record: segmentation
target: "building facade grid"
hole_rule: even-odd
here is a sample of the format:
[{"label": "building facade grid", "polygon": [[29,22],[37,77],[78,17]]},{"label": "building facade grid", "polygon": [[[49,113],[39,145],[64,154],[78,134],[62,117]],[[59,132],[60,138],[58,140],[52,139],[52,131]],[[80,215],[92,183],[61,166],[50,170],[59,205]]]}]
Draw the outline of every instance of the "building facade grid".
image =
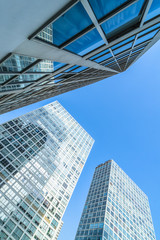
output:
[{"label": "building facade grid", "polygon": [[55,102],[1,125],[0,156],[0,165],[1,169],[0,176],[0,210],[1,239],[18,240],[28,240],[32,239],[41,240],[57,239],[59,233],[62,226],[62,218],[68,203],[93,144],[93,140],[89,135],[74,119],[58,102]]},{"label": "building facade grid", "polygon": [[[159,1],[155,0],[137,0],[108,1],[106,5],[106,0],[83,0],[79,1],[75,0],[68,3],[58,12],[27,38],[31,45],[34,43],[39,50],[36,54],[31,54],[32,50],[30,48],[30,54],[25,52],[25,48],[8,54],[1,60],[0,71],[0,93],[1,113],[41,100],[96,82],[108,77],[112,76],[125,70],[152,46],[160,37],[160,6]],[[53,53],[47,57],[41,53],[41,48],[44,52]],[[18,68],[25,60],[27,66]],[[12,65],[10,69],[9,61]]]},{"label": "building facade grid", "polygon": [[113,160],[110,160],[105,163],[98,166],[95,171],[84,208],[80,221],[75,239],[76,240],[119,240],[123,239],[124,240],[152,240],[156,239],[155,236],[151,214],[148,200],[147,196],[143,192],[127,175]]}]

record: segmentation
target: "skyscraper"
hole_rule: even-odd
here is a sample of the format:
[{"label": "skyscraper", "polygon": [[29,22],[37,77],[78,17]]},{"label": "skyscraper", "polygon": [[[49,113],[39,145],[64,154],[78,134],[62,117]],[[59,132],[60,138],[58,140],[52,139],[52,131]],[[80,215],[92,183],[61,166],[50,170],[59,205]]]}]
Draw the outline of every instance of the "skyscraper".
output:
[{"label": "skyscraper", "polygon": [[17,118],[5,123],[0,126],[0,192],[0,239],[19,240],[28,240],[32,239],[41,240],[56,240],[63,224],[62,219],[64,213],[82,170],[93,144],[93,140],[89,135],[74,119],[57,101]]},{"label": "skyscraper", "polygon": [[146,195],[128,176],[113,160],[110,160],[96,167],[89,191],[87,198],[80,221],[75,239],[76,240],[146,240],[155,240],[155,235],[152,220],[148,199]]},{"label": "skyscraper", "polygon": [[21,0],[19,4],[7,0],[0,3],[0,14],[1,18],[0,27],[1,31],[0,46],[0,113],[4,113],[23,106],[76,89],[112,76],[125,70],[140,57],[154,44],[160,39],[160,0],[154,0],[64,0],[60,1],[48,0],[47,4],[43,1],[32,1],[32,4],[27,5],[25,0]]}]

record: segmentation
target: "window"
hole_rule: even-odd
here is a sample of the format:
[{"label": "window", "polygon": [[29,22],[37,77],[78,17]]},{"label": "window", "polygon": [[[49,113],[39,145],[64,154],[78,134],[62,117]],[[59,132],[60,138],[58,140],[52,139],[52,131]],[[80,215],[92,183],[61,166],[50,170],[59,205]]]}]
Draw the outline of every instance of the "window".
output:
[{"label": "window", "polygon": [[[122,31],[128,29],[129,29],[129,27],[133,25],[138,21],[139,21],[139,14],[141,9],[144,2],[144,0],[139,0],[127,8],[117,14],[111,18],[107,20],[101,25],[104,31],[108,38],[112,37],[114,35],[118,33],[116,32]],[[114,30],[115,32],[115,33],[113,32]]]},{"label": "window", "polygon": [[51,225],[55,230],[57,228],[58,224],[58,223],[54,218],[51,223]]},{"label": "window", "polygon": [[[61,16],[54,22],[49,26],[42,31],[48,32],[47,31],[50,26],[51,31],[50,34],[51,36],[52,34],[53,40],[53,44],[59,46],[77,34],[81,31],[88,27],[88,26],[92,24],[92,22],[89,17],[85,10],[80,2],[79,2]],[[43,39],[44,40],[49,42],[46,38],[45,36],[40,36],[42,35],[38,34],[38,37]]]},{"label": "window", "polygon": [[38,215],[36,215],[33,220],[33,221],[38,227],[39,223],[40,225],[41,219]]},{"label": "window", "polygon": [[13,237],[17,240],[19,240],[23,233],[23,231],[18,227],[17,227],[12,234]]},{"label": "window", "polygon": [[98,20],[106,15],[121,5],[125,2],[127,2],[127,0],[111,0],[107,1],[107,2],[106,4],[106,0],[89,0],[89,4],[90,3],[93,10]]},{"label": "window", "polygon": [[26,229],[29,224],[29,222],[24,216],[23,218],[20,222],[21,227],[25,229]]},{"label": "window", "polygon": [[30,225],[27,229],[27,231],[32,237],[34,233],[35,233],[36,229],[31,223]]},{"label": "window", "polygon": [[0,70],[3,72],[15,72],[13,71],[17,72],[17,71],[19,72],[23,70],[23,69],[27,67],[31,64],[36,60],[36,58],[24,56],[17,55],[13,54],[10,58],[3,62],[0,66]]},{"label": "window", "polygon": [[104,44],[104,42],[96,29],[94,29],[92,30],[78,39],[76,40],[72,43],[68,45],[65,49],[77,54],[81,56],[82,56],[95,49]]},{"label": "window", "polygon": [[160,1],[158,0],[153,0],[152,4],[150,8],[147,16],[145,20],[147,21],[154,17],[159,15],[160,11]]},{"label": "window", "polygon": [[95,62],[97,62],[98,63],[108,59],[113,56],[112,55],[110,52],[107,54],[106,54],[103,56],[95,60]]},{"label": "window", "polygon": [[88,68],[83,66],[81,67],[80,67],[72,71],[72,72],[77,73],[82,71]]},{"label": "window", "polygon": [[23,234],[22,240],[30,240],[30,238],[25,234],[24,236]]},{"label": "window", "polygon": [[15,226],[15,223],[12,221],[10,220],[6,223],[5,228],[9,233],[11,233]]},{"label": "window", "polygon": [[113,51],[113,52],[116,56],[117,54],[122,52],[132,47],[132,43],[132,42],[125,45],[114,50]]},{"label": "window", "polygon": [[139,44],[148,40],[152,39],[158,31],[159,30],[154,30],[156,31],[150,32],[150,33],[143,36],[139,38],[138,38],[135,44],[135,46]]},{"label": "window", "polygon": [[3,240],[7,240],[8,239],[8,235],[2,231],[1,230],[0,234]]},{"label": "window", "polygon": [[47,234],[50,238],[52,238],[54,234],[54,230],[53,230],[50,228],[49,227]]}]

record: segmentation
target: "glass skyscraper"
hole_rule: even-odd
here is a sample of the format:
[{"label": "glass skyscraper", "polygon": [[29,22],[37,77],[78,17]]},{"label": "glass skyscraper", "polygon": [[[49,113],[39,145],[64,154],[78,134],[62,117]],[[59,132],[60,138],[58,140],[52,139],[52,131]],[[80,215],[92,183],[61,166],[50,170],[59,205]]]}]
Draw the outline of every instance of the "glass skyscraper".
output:
[{"label": "glass skyscraper", "polygon": [[85,204],[76,235],[75,240],[143,240],[156,240],[155,236],[149,204],[148,199],[146,195],[128,176],[113,160],[110,160],[96,167],[89,191]]},{"label": "glass skyscraper", "polygon": [[[4,113],[20,107],[82,87],[123,72],[160,39],[160,0],[74,0],[48,1],[47,4],[41,0],[36,6],[36,1],[31,4],[26,5],[26,0],[21,0],[20,4],[17,4],[16,9],[11,7],[10,3],[7,0],[0,3],[0,13],[1,17],[5,16],[5,20],[0,22],[1,35],[0,42],[0,113]],[[8,29],[9,34],[6,34],[6,29]],[[14,20],[13,26],[10,26]]]},{"label": "glass skyscraper", "polygon": [[63,224],[62,219],[64,213],[73,191],[92,147],[94,141],[90,136],[75,120],[57,101],[26,114],[20,117],[0,125],[0,240],[53,240],[57,239],[58,235]]}]

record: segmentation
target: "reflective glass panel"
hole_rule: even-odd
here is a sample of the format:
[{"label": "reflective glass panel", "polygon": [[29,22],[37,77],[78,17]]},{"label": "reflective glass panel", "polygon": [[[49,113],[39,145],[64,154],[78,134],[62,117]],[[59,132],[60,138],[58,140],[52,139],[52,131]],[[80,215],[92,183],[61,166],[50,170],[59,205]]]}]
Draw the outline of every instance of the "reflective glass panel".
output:
[{"label": "reflective glass panel", "polygon": [[71,67],[68,69],[63,72],[68,72],[78,67],[78,65],[74,65],[76,66]]},{"label": "reflective glass panel", "polygon": [[67,65],[65,63],[55,62],[53,64],[54,71],[55,71],[65,65]]},{"label": "reflective glass panel", "polygon": [[130,52],[126,52],[128,53],[123,54],[118,57],[115,58],[118,60],[119,60],[123,58],[128,57]]},{"label": "reflective glass panel", "polygon": [[26,74],[28,75],[21,75],[19,76],[10,83],[16,83],[25,81],[29,82],[30,81],[35,81],[41,77],[45,75],[39,74],[30,75],[32,74]]},{"label": "reflective glass panel", "polygon": [[137,45],[148,40],[153,38],[158,31],[159,30],[156,30],[154,31],[139,38],[137,40],[135,45]]},{"label": "reflective glass panel", "polygon": [[160,23],[159,23],[155,25],[141,32],[140,32],[138,36],[140,37],[140,36],[145,34],[159,27],[160,27]]},{"label": "reflective glass panel", "polygon": [[66,49],[81,56],[82,56],[95,49],[104,44],[104,42],[96,29],[93,29],[93,30],[89,32],[72,43],[66,47],[64,48]]},{"label": "reflective glass panel", "polygon": [[106,53],[109,53],[109,50],[107,49],[95,55],[88,59],[92,60]]},{"label": "reflective glass panel", "polygon": [[89,0],[89,2],[98,20],[99,19],[103,17],[121,5],[125,2],[127,2],[127,0],[107,0],[109,1],[103,0]]},{"label": "reflective glass panel", "polygon": [[115,55],[124,51],[132,47],[132,43],[133,42],[129,43],[123,46],[118,48],[119,49],[113,50],[113,52]]},{"label": "reflective glass panel", "polygon": [[158,0],[153,0],[152,4],[149,11],[147,16],[145,20],[147,21],[159,15],[160,13],[160,1]]},{"label": "reflective glass panel", "polygon": [[44,60],[42,61],[28,70],[28,72],[52,72],[53,70],[53,62],[48,60]]},{"label": "reflective glass panel", "polygon": [[95,62],[97,62],[98,63],[110,58],[111,56],[112,58],[112,54],[109,52],[110,53],[106,54],[103,56],[95,60]]},{"label": "reflective glass panel", "polygon": [[119,47],[125,44],[126,43],[130,42],[130,41],[134,40],[135,36],[133,36],[129,38],[111,47],[113,48],[110,49],[114,50],[114,49]]},{"label": "reflective glass panel", "polygon": [[19,72],[21,71],[27,67],[31,64],[36,60],[35,58],[31,57],[16,55],[15,54],[13,55],[2,63],[1,65],[0,63],[0,71],[5,72]]},{"label": "reflective glass panel", "polygon": [[42,61],[30,69],[29,68],[28,73],[35,72],[51,72],[55,71],[65,65],[64,63],[54,62],[53,62],[49,60],[44,60]]},{"label": "reflective glass panel", "polygon": [[72,71],[72,72],[77,73],[82,71],[88,68],[83,66],[81,67],[80,67]]},{"label": "reflective glass panel", "polygon": [[[62,79],[64,78],[60,79],[56,79],[51,83],[57,83],[65,79]],[[48,84],[52,84],[50,83],[52,82],[48,83]]]},{"label": "reflective glass panel", "polygon": [[136,52],[141,51],[146,47],[144,46],[142,47],[134,48],[132,52],[132,53]]},{"label": "reflective glass panel", "polygon": [[112,64],[110,63],[114,64],[113,63],[115,64],[116,63],[114,59],[110,61],[106,62],[108,63],[101,64],[105,66]]},{"label": "reflective glass panel", "polygon": [[53,30],[52,23],[50,24],[40,32],[37,36],[39,38],[50,43],[53,43]]},{"label": "reflective glass panel", "polygon": [[52,78],[51,79],[59,78],[57,77],[62,76],[62,73],[56,75]]},{"label": "reflective glass panel", "polygon": [[28,86],[29,85],[31,84],[29,83],[25,83],[21,84],[8,85],[1,87],[0,88],[0,92],[4,92],[2,91],[6,92],[4,91],[9,91],[21,89]]},{"label": "reflective glass panel", "polygon": [[[106,35],[108,35],[109,38],[111,35],[110,33],[116,30],[118,31],[118,32],[128,28],[130,26],[135,24],[139,19],[139,14],[141,9],[144,2],[144,0],[140,0],[136,2],[129,7],[117,14],[105,22],[101,25]],[[112,33],[113,35],[115,34],[113,33]]]},{"label": "reflective glass panel", "polygon": [[10,79],[10,78],[14,76],[15,75],[0,75],[0,84],[4,83],[5,82]]},{"label": "reflective glass panel", "polygon": [[[58,46],[59,46],[80,32],[92,24],[92,22],[89,17],[84,8],[80,2],[79,2],[75,5],[60,17],[51,25],[51,24],[46,28],[39,34],[38,33],[38,37],[44,40],[49,42],[53,41],[53,45],[54,44]],[[51,37],[50,36],[48,40],[48,35],[52,35],[53,39],[52,41]]]}]

